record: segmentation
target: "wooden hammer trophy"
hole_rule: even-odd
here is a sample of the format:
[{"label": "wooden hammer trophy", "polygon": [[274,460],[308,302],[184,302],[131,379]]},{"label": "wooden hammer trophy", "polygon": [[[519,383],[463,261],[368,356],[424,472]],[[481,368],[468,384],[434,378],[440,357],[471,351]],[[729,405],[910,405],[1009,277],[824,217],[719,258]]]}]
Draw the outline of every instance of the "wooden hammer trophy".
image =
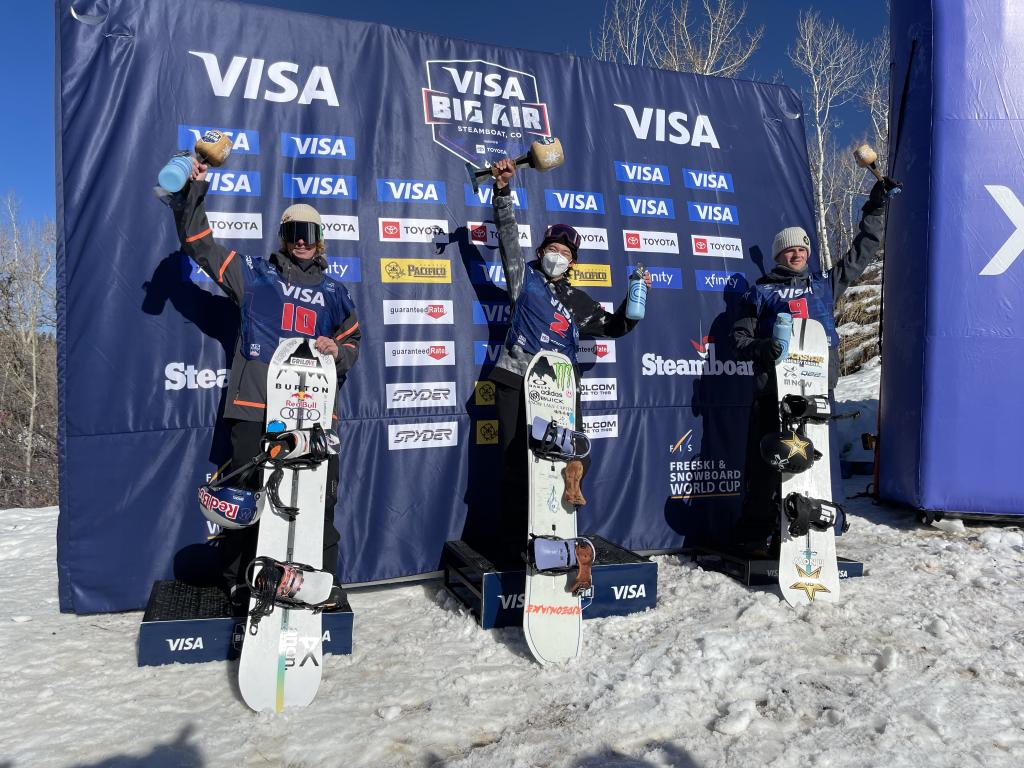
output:
[{"label": "wooden hammer trophy", "polygon": [[[560,140],[554,137],[544,137],[533,142],[526,153],[515,159],[515,166],[527,166],[542,171],[547,171],[562,165],[565,159]],[[492,175],[490,169],[476,170],[472,164],[467,162],[465,166],[475,194],[479,192],[479,180]]]},{"label": "wooden hammer trophy", "polygon": [[903,185],[899,182],[884,176],[877,167],[877,153],[868,144],[862,144],[854,149],[853,153],[856,161],[859,167],[867,168],[875,176],[877,180],[882,182],[885,187],[885,192],[887,196],[891,197],[900,193]]}]

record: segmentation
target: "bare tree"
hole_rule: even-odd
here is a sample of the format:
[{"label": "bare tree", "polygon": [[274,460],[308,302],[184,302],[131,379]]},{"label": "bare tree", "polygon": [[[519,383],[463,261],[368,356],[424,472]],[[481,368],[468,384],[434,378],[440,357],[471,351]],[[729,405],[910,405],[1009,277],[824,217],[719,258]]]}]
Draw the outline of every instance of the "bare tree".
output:
[{"label": "bare tree", "polygon": [[661,38],[660,65],[663,69],[734,78],[745,69],[750,58],[759,46],[764,30],[763,25],[744,32],[743,24],[747,11],[746,4],[737,5],[731,0],[702,0],[704,18],[697,24],[691,15],[688,0],[683,1],[671,7],[667,34]]},{"label": "bare tree", "polygon": [[890,67],[889,31],[884,28],[877,37],[869,43],[865,51],[865,72],[864,83],[859,96],[860,101],[867,111],[871,122],[873,134],[872,143],[879,157],[878,162],[884,173],[887,166],[889,135]]},{"label": "bare tree", "polygon": [[824,22],[816,11],[802,11],[798,18],[797,41],[788,54],[794,66],[807,77],[809,155],[816,210],[816,222],[823,269],[832,266],[832,253],[826,228],[827,221],[826,208],[828,203],[825,192],[826,154],[832,129],[839,125],[834,112],[839,107],[856,98],[862,79],[864,48],[852,35],[833,20]]},{"label": "bare tree", "polygon": [[591,47],[594,57],[600,60],[635,65],[657,65],[660,46],[664,0],[607,0],[597,38],[591,37]]}]

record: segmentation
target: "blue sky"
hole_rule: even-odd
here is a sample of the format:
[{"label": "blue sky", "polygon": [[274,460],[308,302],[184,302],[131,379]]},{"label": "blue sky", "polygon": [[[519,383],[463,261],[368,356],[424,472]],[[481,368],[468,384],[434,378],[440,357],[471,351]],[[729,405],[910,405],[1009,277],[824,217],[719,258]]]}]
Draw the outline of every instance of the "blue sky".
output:
[{"label": "blue sky", "polygon": [[[471,0],[376,0],[367,3],[344,0],[259,0],[259,4],[384,24],[503,46],[590,56],[590,38],[599,27],[604,4],[602,0],[553,0],[488,3]],[[23,214],[29,218],[53,217],[55,209],[54,160],[54,4],[43,1],[10,4],[4,15],[11,31],[0,50],[0,69],[4,74],[9,118],[0,124],[0,146],[5,147],[5,160],[0,166],[0,195],[13,190],[21,201]],[[789,64],[785,53],[794,36],[797,14],[802,8],[813,8],[843,24],[862,40],[873,38],[887,23],[885,0],[862,0],[855,4],[835,0],[748,0],[749,20],[766,28],[762,44],[744,77],[769,81],[777,72],[785,83],[799,90],[802,80]],[[840,134],[849,139],[866,131],[867,118],[852,108],[842,111]],[[98,0],[85,0],[83,11],[96,6]],[[193,0],[181,0],[203,8],[210,4]],[[690,0],[696,9],[700,0]]]}]

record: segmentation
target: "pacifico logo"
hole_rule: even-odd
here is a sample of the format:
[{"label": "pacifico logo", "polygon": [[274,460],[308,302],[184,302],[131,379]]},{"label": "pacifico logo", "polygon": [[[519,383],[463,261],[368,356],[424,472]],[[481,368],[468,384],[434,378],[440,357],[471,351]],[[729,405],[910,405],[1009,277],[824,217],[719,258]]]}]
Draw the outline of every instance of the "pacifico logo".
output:
[{"label": "pacifico logo", "polygon": [[449,261],[443,259],[383,258],[380,263],[381,282],[386,283],[451,283],[451,269]]},{"label": "pacifico logo", "polygon": [[379,239],[383,242],[433,242],[438,238],[448,238],[448,224],[447,220],[425,219],[378,218],[378,225]]},{"label": "pacifico logo", "polygon": [[609,264],[585,264],[577,263],[571,271],[569,275],[570,281],[573,286],[604,287],[610,287],[612,283],[611,269]]}]

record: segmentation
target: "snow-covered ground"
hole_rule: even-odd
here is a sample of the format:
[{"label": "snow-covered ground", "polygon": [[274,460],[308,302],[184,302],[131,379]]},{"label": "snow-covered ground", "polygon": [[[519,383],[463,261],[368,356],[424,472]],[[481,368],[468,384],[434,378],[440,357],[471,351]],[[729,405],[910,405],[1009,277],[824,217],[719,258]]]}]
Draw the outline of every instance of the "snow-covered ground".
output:
[{"label": "snow-covered ground", "polygon": [[[359,590],[350,595],[356,618],[353,655],[326,658],[323,687],[312,707],[276,716],[252,714],[236,694],[234,663],[137,668],[135,647],[141,613],[82,617],[58,614],[55,569],[56,508],[0,511],[0,651],[7,667],[0,681],[0,767],[339,766],[738,766],[888,766],[1023,766],[1024,760],[1024,539],[1018,528],[945,522],[923,529],[905,512],[887,510],[860,498],[850,503],[854,527],[839,541],[840,554],[865,561],[868,577],[842,582],[842,603],[792,610],[769,588],[752,589],[675,556],[659,557],[658,608],[645,614],[585,622],[585,657],[564,669],[540,668],[531,660],[520,630],[485,631],[436,583]],[[869,400],[871,369],[844,383],[841,397],[848,401]],[[862,489],[867,478],[857,477],[846,486],[848,495]]]}]

